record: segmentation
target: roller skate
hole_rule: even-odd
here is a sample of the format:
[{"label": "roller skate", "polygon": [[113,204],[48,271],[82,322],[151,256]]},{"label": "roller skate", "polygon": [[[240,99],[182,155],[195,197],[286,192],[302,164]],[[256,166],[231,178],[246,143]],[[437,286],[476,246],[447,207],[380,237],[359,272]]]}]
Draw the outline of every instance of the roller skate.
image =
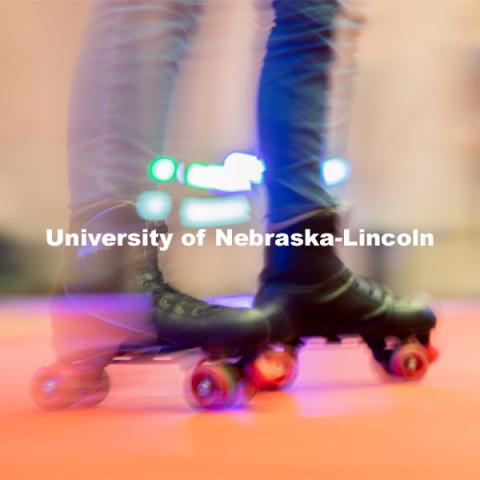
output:
[{"label": "roller skate", "polygon": [[[436,319],[434,313],[420,302],[401,299],[372,281],[361,278],[349,271],[336,255],[333,247],[280,247],[272,246],[267,249],[265,267],[260,276],[260,287],[254,303],[262,307],[274,321],[286,316],[290,325],[288,332],[281,333],[275,339],[284,347],[274,351],[270,346],[258,355],[252,366],[256,382],[264,388],[282,388],[289,385],[295,377],[297,351],[309,337],[322,337],[329,343],[340,343],[347,337],[356,336],[363,340],[371,350],[375,361],[387,375],[409,381],[420,380],[426,373],[430,364],[436,360],[438,353],[430,341],[430,332],[435,327]],[[335,233],[337,216],[333,210],[324,210],[281,231],[288,234],[299,233],[304,234],[307,228],[316,233]]]},{"label": "roller skate", "polygon": [[[207,409],[228,407],[240,398],[247,399],[257,391],[250,375],[250,365],[257,353],[269,339],[270,325],[260,310],[214,306],[180,292],[165,282],[157,264],[157,248],[153,246],[129,246],[89,247],[67,247],[64,268],[60,276],[58,292],[52,300],[51,311],[54,350],[57,358],[56,362],[38,370],[32,379],[31,392],[34,400],[42,409],[53,410],[97,405],[106,398],[111,384],[105,367],[112,363],[150,362],[184,352],[201,351],[204,359],[194,368],[187,382],[189,399],[194,406]],[[138,217],[134,205],[124,203],[74,217],[69,232],[110,233],[125,233],[164,230],[164,225],[144,222]]]}]

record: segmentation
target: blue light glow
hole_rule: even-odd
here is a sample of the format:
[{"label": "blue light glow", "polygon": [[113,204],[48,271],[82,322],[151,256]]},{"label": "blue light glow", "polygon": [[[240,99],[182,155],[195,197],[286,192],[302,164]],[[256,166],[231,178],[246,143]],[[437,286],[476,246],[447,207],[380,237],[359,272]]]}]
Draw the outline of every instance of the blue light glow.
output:
[{"label": "blue light glow", "polygon": [[200,227],[211,227],[244,223],[250,220],[250,205],[246,197],[241,194],[236,196],[232,196],[220,198],[188,198],[184,199],[180,207],[180,218],[183,225],[187,227],[197,228]]},{"label": "blue light glow", "polygon": [[137,197],[136,208],[138,215],[145,220],[150,221],[154,221],[165,220],[168,216],[172,207],[172,201],[170,197],[166,192],[154,191],[147,191],[142,193]]},{"label": "blue light glow", "polygon": [[339,158],[329,158],[324,161],[321,166],[321,172],[322,178],[326,186],[332,186],[340,184],[346,181],[349,177],[351,173],[351,169],[349,163],[345,159]]},{"label": "blue light glow", "polygon": [[185,182],[185,164],[186,163],[182,162],[177,166],[176,177],[177,181],[181,184],[184,184]]}]

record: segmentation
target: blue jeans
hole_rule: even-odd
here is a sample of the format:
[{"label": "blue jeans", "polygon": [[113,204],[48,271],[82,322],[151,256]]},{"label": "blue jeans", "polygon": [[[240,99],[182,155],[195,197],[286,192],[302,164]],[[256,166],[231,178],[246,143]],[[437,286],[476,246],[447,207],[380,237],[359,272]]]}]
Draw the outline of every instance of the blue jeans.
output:
[{"label": "blue jeans", "polygon": [[[153,157],[162,154],[169,109],[177,75],[202,11],[203,0],[117,0],[100,2],[95,7],[77,69],[72,95],[69,144],[71,207],[74,212],[93,204],[112,199],[135,199],[141,191],[153,189],[147,174],[147,166]],[[271,222],[281,222],[323,207],[333,205],[334,201],[322,187],[320,177],[320,160],[323,146],[328,90],[328,74],[333,55],[331,46],[334,18],[338,7],[336,0],[274,0],[275,22],[270,35],[259,88],[258,119],[260,155],[267,165],[266,184],[269,196],[268,217]]]}]

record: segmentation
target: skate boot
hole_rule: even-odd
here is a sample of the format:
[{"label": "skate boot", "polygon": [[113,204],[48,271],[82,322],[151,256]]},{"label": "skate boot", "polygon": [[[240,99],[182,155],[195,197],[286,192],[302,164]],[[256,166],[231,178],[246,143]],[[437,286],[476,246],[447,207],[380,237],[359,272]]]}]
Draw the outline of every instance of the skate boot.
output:
[{"label": "skate boot", "polygon": [[153,246],[129,246],[128,241],[153,232],[166,233],[164,224],[147,223],[140,219],[133,204],[123,203],[88,211],[73,218],[69,232],[97,235],[107,233],[124,235],[123,244],[108,247],[95,245],[93,240],[86,246],[67,247],[63,270],[59,277],[58,291],[51,303],[52,317],[53,344],[57,359],[56,363],[40,369],[33,378],[32,387],[33,398],[40,407],[47,409],[60,409],[75,406],[91,406],[100,403],[108,394],[109,382],[105,367],[115,358],[126,354],[133,356],[158,355],[192,349],[201,349],[206,357],[195,369],[189,381],[190,398],[195,405],[204,408],[214,408],[229,405],[237,398],[239,389],[244,389],[249,396],[255,390],[248,377],[246,367],[261,347],[268,341],[270,330],[269,324],[260,310],[214,306],[180,292],[166,283],[157,265],[157,248]]},{"label": "skate boot", "polygon": [[[340,342],[342,337],[353,335],[360,336],[372,351],[374,358],[388,374],[408,380],[419,380],[426,372],[429,364],[436,359],[437,353],[430,341],[430,332],[437,322],[434,313],[419,301],[409,301],[396,297],[387,289],[352,273],[336,255],[333,247],[315,246],[283,247],[272,246],[266,249],[266,263],[260,277],[260,287],[256,297],[256,306],[266,305],[273,317],[287,315],[290,323],[289,334],[275,340],[287,346],[278,352],[270,348],[258,357],[253,366],[257,384],[279,389],[294,380],[296,369],[295,353],[305,337],[323,337],[329,342]],[[318,213],[281,231],[290,235],[296,233],[304,234],[309,228],[312,233],[336,233],[337,214],[329,209]]]}]

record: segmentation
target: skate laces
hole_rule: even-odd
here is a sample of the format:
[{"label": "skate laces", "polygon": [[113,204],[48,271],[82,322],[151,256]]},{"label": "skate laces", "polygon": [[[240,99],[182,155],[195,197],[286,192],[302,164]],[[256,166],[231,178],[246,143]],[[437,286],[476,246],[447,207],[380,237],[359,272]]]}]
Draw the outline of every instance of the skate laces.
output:
[{"label": "skate laces", "polygon": [[181,291],[164,281],[162,274],[160,272],[156,275],[153,275],[148,278],[144,279],[144,285],[153,293],[155,304],[159,307],[165,310],[172,310],[177,314],[181,315],[188,314],[194,316],[199,316],[210,310],[220,307],[217,305],[212,305]]}]

